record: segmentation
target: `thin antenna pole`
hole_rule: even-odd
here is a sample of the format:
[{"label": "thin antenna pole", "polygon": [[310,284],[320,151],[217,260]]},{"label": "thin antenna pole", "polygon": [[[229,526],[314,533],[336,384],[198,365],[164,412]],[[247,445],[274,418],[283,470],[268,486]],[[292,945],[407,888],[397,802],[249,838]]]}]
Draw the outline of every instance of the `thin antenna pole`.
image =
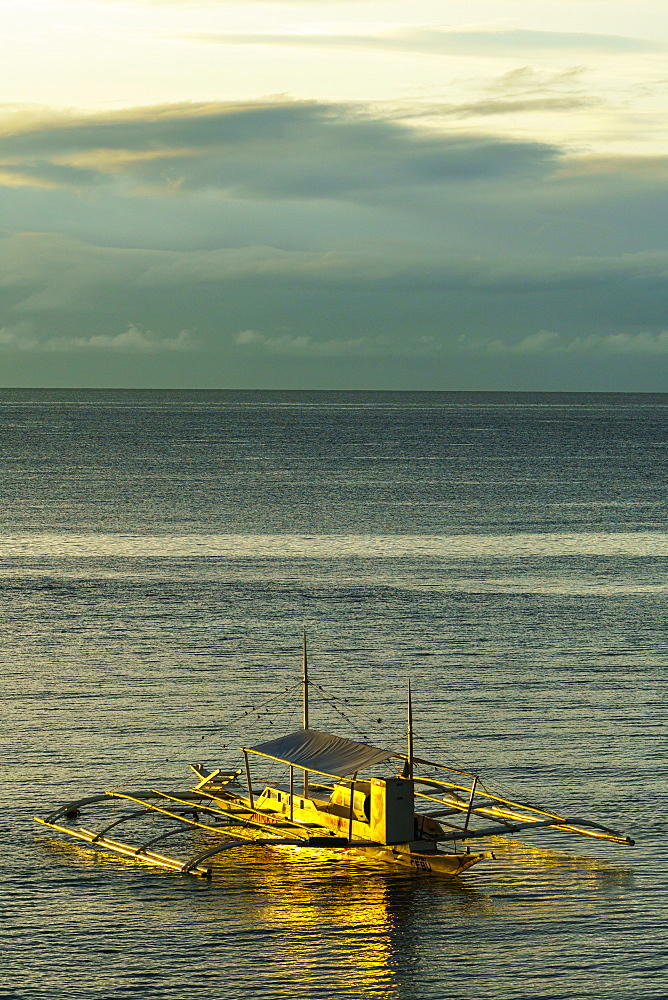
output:
[{"label": "thin antenna pole", "polygon": [[474,797],[478,780],[478,776],[475,776],[472,784],[465,821],[464,827],[464,831],[468,831],[469,822],[473,806]]},{"label": "thin antenna pole", "polygon": [[408,779],[413,779],[413,729],[412,706],[411,683],[409,678],[408,683],[407,725],[407,735]]}]

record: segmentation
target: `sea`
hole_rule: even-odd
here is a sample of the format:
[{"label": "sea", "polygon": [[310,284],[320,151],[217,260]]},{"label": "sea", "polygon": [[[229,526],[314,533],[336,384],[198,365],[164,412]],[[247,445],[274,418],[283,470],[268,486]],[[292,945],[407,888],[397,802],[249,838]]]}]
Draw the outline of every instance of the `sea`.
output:
[{"label": "sea", "polygon": [[[1,798],[0,997],[4,1000],[186,1000],[329,1000],[585,1000],[645,1000],[668,996],[666,685],[668,662],[668,394],[54,390],[0,390]],[[301,727],[301,646],[305,632],[310,657],[310,726],[401,751],[406,745],[406,689],[412,684],[415,753],[479,776],[483,788],[615,828],[637,841],[633,847],[538,830],[476,842],[495,855],[456,880],[278,848],[243,846],[220,857],[212,882],[125,861],[59,838],[33,821],[63,803],[110,790],[189,789],[192,762],[228,769],[239,765],[239,749]],[[129,821],[126,840],[151,839],[151,817]],[[196,852],[197,832],[162,847],[164,853]]]}]

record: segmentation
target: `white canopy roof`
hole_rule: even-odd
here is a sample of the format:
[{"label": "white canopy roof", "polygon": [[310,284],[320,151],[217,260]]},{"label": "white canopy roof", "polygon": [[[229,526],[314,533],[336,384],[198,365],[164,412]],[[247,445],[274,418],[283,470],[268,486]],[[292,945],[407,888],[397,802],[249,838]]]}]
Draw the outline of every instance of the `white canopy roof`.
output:
[{"label": "white canopy roof", "polygon": [[283,762],[301,769],[315,772],[329,776],[344,777],[377,763],[384,761],[395,755],[391,752],[316,730],[306,729],[266,742],[245,750]]}]

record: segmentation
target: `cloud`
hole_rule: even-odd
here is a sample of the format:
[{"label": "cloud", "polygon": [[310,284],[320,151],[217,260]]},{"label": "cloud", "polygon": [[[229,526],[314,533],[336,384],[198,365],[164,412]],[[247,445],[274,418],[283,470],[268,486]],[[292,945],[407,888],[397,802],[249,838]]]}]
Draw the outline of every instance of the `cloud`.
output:
[{"label": "cloud", "polygon": [[321,357],[346,356],[373,353],[378,347],[364,337],[345,339],[333,339],[317,340],[310,336],[302,335],[281,334],[277,336],[268,336],[253,330],[243,330],[234,337],[234,343],[243,347],[258,348],[270,353],[303,356]]},{"label": "cloud", "polygon": [[0,327],[0,352],[4,349],[19,351],[31,351],[40,348],[39,342],[34,335],[34,329],[31,323],[24,322],[11,326]]},{"label": "cloud", "polygon": [[442,116],[461,118],[514,114],[568,112],[583,110],[599,106],[603,103],[602,99],[585,90],[583,82],[585,68],[581,66],[572,67],[565,71],[554,73],[536,70],[530,66],[522,66],[501,75],[485,85],[479,98],[465,102],[423,102],[403,107],[396,105],[397,117],[404,121],[416,118],[435,118]]},{"label": "cloud", "polygon": [[31,324],[23,324],[13,328],[0,328],[0,349],[27,352],[63,353],[76,352],[109,352],[140,355],[190,351],[197,350],[200,346],[197,340],[189,330],[181,330],[175,337],[161,336],[130,323],[125,330],[114,335],[101,335],[97,334],[77,336],[39,337],[35,336]]},{"label": "cloud", "polygon": [[269,46],[348,48],[357,48],[396,51],[412,51],[453,56],[468,56],[503,57],[529,53],[534,54],[554,50],[577,52],[604,52],[618,55],[662,51],[666,45],[651,39],[594,33],[506,29],[491,30],[477,29],[458,30],[429,27],[400,29],[387,34],[337,34],[327,31],[291,33],[194,33],[184,36],[189,40],[211,44]]},{"label": "cloud", "polygon": [[[307,385],[438,386],[438,372],[449,372],[447,385],[489,386],[504,371],[507,386],[543,384],[543,373],[582,371],[581,387],[618,385],[638,371],[635,386],[656,383],[665,353],[668,300],[664,157],[576,156],[551,144],[500,139],[449,121],[406,124],[406,110],[275,99],[258,102],[170,105],[93,114],[8,114],[2,122],[4,163],[10,174],[37,177],[34,186],[12,188],[4,223],[20,231],[0,239],[0,340],[5,384],[72,384]],[[577,67],[563,74],[521,67],[496,79],[459,113],[474,116],[552,101],[575,104],[588,99]],[[600,365],[608,365],[609,381],[585,382]]]},{"label": "cloud", "polygon": [[33,234],[0,238],[0,319],[0,350],[6,384],[201,385],[380,387],[534,386],[569,387],[577,370],[581,388],[657,385],[662,361],[668,353],[668,252],[592,257],[502,254],[470,255],[389,242],[307,251],[262,246],[195,250],[144,250],[92,246],[53,234]]},{"label": "cloud", "polygon": [[575,96],[529,97],[512,99],[494,98],[485,98],[471,102],[455,104],[433,104],[424,106],[413,114],[414,117],[432,117],[436,115],[445,115],[459,118],[495,116],[513,114],[567,112],[595,107],[601,102],[592,97]]},{"label": "cloud", "polygon": [[668,330],[664,330],[658,333],[645,332],[639,333],[621,333],[602,335],[590,335],[567,341],[564,349],[569,352],[597,355],[604,353],[610,355],[640,355],[657,356],[668,355]]},{"label": "cloud", "polygon": [[668,155],[622,156],[610,155],[606,156],[586,155],[578,155],[562,160],[555,177],[586,178],[603,180],[608,177],[632,175],[639,180],[644,180],[665,186],[668,175]]},{"label": "cloud", "polygon": [[570,337],[551,331],[541,330],[518,339],[503,340],[499,338],[463,335],[453,338],[430,335],[417,336],[409,335],[399,340],[384,336],[318,340],[310,336],[285,333],[269,336],[254,330],[244,330],[235,335],[233,343],[266,354],[290,355],[297,357],[375,357],[398,358],[404,356],[440,359],[454,351],[477,356],[535,359],[563,356],[602,357],[653,357],[668,356],[668,331],[632,333],[598,334]]},{"label": "cloud", "polygon": [[[27,313],[52,312],[59,309],[94,308],[98,301],[112,299],[124,310],[129,296],[180,294],[184,288],[199,296],[249,293],[257,300],[259,290],[284,295],[293,287],[318,296],[326,289],[343,297],[362,287],[383,295],[474,293],[499,293],[518,296],[589,293],[605,296],[622,287],[641,304],[661,292],[668,294],[668,251],[601,256],[524,255],[517,253],[494,256],[423,248],[400,242],[371,242],[323,250],[302,250],[261,246],[172,251],[90,246],[79,240],[48,234],[12,234],[0,239],[0,284],[13,299],[12,309]],[[133,323],[126,337],[153,336]]]},{"label": "cloud", "polygon": [[558,161],[559,151],[549,144],[419,130],[359,107],[311,102],[280,101],[261,103],[179,105],[56,119],[37,123],[10,117],[5,123],[1,169],[7,183],[78,189],[124,181],[139,191],[164,194],[213,189],[238,198],[321,199],[366,197],[384,190],[544,174]]},{"label": "cloud", "polygon": [[572,92],[574,88],[580,93],[582,86],[582,79],[586,69],[582,66],[575,66],[559,72],[551,72],[535,69],[531,66],[524,65],[513,69],[503,74],[490,82],[486,87],[490,92],[512,97],[532,95],[542,95],[564,90]]},{"label": "cloud", "polygon": [[[447,120],[526,113],[572,112],[600,103],[582,90],[578,67],[556,75],[521,67],[492,82],[480,99],[466,103],[432,104],[386,109],[281,99],[253,102],[168,105],[89,115],[7,114],[1,119],[0,184],[52,194],[69,191],[86,197],[75,206],[78,215],[97,197],[174,200],[210,193],[228,201],[288,203],[339,202],[374,205],[384,201],[408,207],[409,199],[420,192],[435,208],[437,198],[474,191],[480,205],[505,197],[513,187],[523,201],[540,190],[543,203],[554,193],[553,180],[627,174],[636,183],[659,183],[667,160],[661,156],[573,156],[551,143],[508,139],[451,128]],[[596,201],[606,192],[604,186],[590,196]]]},{"label": "cloud", "polygon": [[[558,334],[554,332],[541,330],[536,333],[527,335],[518,341],[506,343],[496,340],[486,342],[478,340],[475,345],[476,350],[483,349],[493,353],[502,353],[524,355],[534,355],[549,354],[563,347],[561,340]],[[467,338],[462,338],[462,343],[466,346]]]},{"label": "cloud", "polygon": [[[247,4],[277,4],[284,7],[300,7],[304,5],[312,6],[316,0],[87,0],[89,2],[98,4],[102,3],[109,5],[120,4],[127,5],[130,1],[133,5],[154,7],[167,6],[186,8],[200,8],[217,7],[227,4],[238,6],[240,2]],[[341,4],[348,4],[359,3],[359,0],[317,0],[324,4],[334,6]],[[386,2],[386,0],[365,0],[365,3]]]},{"label": "cloud", "polygon": [[200,345],[190,330],[181,330],[175,337],[161,336],[149,330],[145,330],[131,322],[124,331],[113,336],[105,335],[95,335],[76,337],[51,338],[44,343],[43,348],[48,351],[73,351],[86,350],[146,354],[153,354],[165,352],[179,352],[197,350]]},{"label": "cloud", "polygon": [[506,342],[499,339],[474,338],[463,336],[459,338],[459,347],[465,351],[477,354],[481,352],[499,356],[520,356],[533,357],[557,355],[579,355],[593,357],[640,356],[668,356],[668,329],[657,332],[594,334],[569,338],[552,331],[540,331],[515,341]]}]

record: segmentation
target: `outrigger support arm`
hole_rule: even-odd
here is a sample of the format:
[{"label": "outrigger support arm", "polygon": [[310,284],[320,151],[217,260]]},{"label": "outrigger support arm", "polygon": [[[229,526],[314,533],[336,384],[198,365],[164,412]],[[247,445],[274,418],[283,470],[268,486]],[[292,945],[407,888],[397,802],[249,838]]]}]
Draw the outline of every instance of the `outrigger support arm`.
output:
[{"label": "outrigger support arm", "polygon": [[276,839],[264,839],[261,841],[246,839],[239,839],[220,844],[201,853],[195,857],[182,868],[183,874],[189,874],[204,860],[237,847],[250,845],[257,846],[305,846],[305,842],[301,840],[282,838]]},{"label": "outrigger support arm", "polygon": [[103,793],[93,796],[87,797],[71,802],[59,807],[43,819],[35,817],[38,821],[48,824],[52,823],[61,816],[76,812],[81,807],[103,801],[109,797],[109,793]]},{"label": "outrigger support arm", "polygon": [[97,833],[95,839],[103,838],[106,834],[110,830],[136,817],[144,815],[153,811],[152,807],[148,806],[146,808],[139,810],[135,810],[131,813],[127,813],[113,821]]},{"label": "outrigger support arm", "polygon": [[[456,812],[466,813],[468,821],[473,815],[498,823],[498,828],[487,828],[483,831],[467,830],[468,824],[456,836],[449,834],[443,839],[467,839],[473,837],[497,835],[533,827],[547,827],[582,836],[633,846],[635,841],[621,833],[589,820],[581,819],[571,819],[526,803],[517,802],[477,790],[477,778],[471,789],[430,780],[428,784],[433,787],[442,786],[447,795],[443,800],[423,793],[416,793],[416,797],[441,804],[444,808],[429,814],[435,818],[441,815],[452,815]],[[473,794],[492,805],[473,805]],[[468,802],[458,795],[457,791],[468,791],[469,798]]]},{"label": "outrigger support arm", "polygon": [[184,826],[185,827],[175,827],[155,837],[139,846],[135,852],[137,856],[140,856],[146,852],[155,844],[172,836],[188,832],[188,828]]},{"label": "outrigger support arm", "polygon": [[[554,819],[538,821],[530,821],[514,824],[504,824],[502,828],[496,827],[490,827],[482,829],[464,829],[439,836],[438,841],[454,840],[458,841],[517,832],[533,828],[550,827],[564,832],[577,834],[583,836],[633,846],[636,841],[617,832],[587,820],[564,818],[556,823]],[[583,829],[586,825],[590,829]]]},{"label": "outrigger support arm", "polygon": [[335,836],[321,837],[316,836],[305,840],[290,838],[277,838],[257,840],[245,839],[238,839],[216,846],[198,854],[181,869],[184,874],[191,874],[202,861],[240,846],[269,847],[289,846],[294,847],[305,847],[313,849],[359,848],[380,847],[384,845],[376,841],[354,841],[348,838]]},{"label": "outrigger support arm", "polygon": [[[165,798],[164,794],[151,790],[138,792],[133,795],[129,795],[125,793],[110,791],[76,800],[60,806],[44,818],[34,817],[39,821],[48,825],[61,816],[76,812],[81,807],[101,802],[109,798],[133,801],[140,803],[145,799]],[[180,800],[186,804],[190,802],[196,803],[201,801],[203,796],[189,791],[180,793]]]}]

